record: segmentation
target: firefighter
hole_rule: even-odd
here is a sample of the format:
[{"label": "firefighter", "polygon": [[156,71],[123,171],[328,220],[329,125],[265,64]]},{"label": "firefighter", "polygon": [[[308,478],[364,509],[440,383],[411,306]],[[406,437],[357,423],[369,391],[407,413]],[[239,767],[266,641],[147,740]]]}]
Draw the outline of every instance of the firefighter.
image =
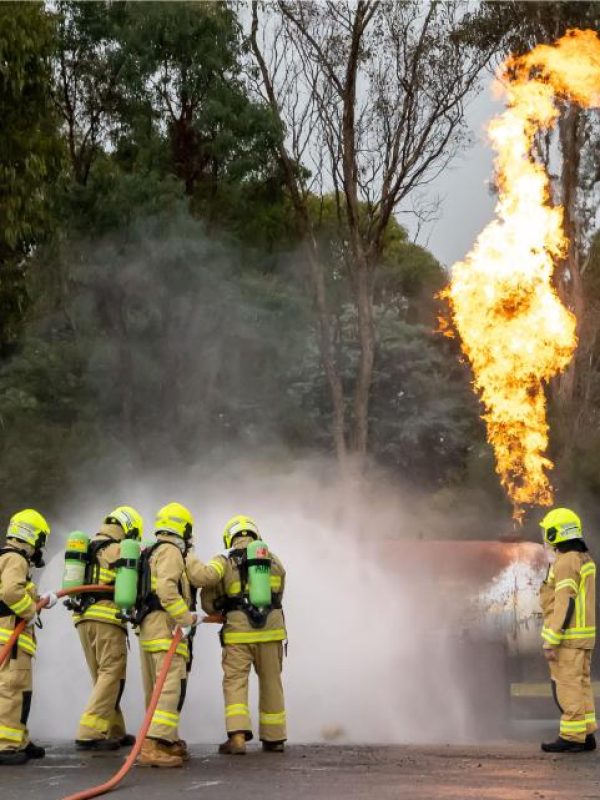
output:
[{"label": "firefighter", "polygon": [[[135,741],[135,737],[127,734],[120,704],[125,685],[127,660],[127,625],[119,616],[119,611],[113,601],[104,594],[85,594],[70,605],[75,609],[74,620],[93,683],[93,688],[87,704],[80,718],[75,747],[81,750],[115,750],[122,746],[131,746]],[[91,541],[88,550],[85,583],[89,585],[100,584],[114,586],[121,541],[125,539],[141,540],[143,521],[139,513],[131,506],[119,506],[106,517],[100,530]]]},{"label": "firefighter", "polygon": [[224,704],[227,740],[218,747],[221,754],[242,755],[246,753],[246,742],[253,738],[248,702],[248,685],[250,669],[254,667],[259,679],[259,734],[264,752],[283,752],[287,736],[283,687],[281,678],[284,642],[287,638],[282,607],[285,573],[282,563],[273,553],[268,553],[272,604],[265,608],[257,608],[250,602],[248,590],[248,574],[249,562],[246,551],[251,542],[262,539],[256,524],[250,517],[239,515],[228,521],[223,536],[227,555],[216,557],[211,564],[219,563],[224,573],[216,587],[202,589],[201,597],[202,607],[209,615],[221,610],[225,615],[225,623],[221,632]]},{"label": "firefighter", "polygon": [[548,661],[555,700],[561,712],[559,735],[555,741],[541,744],[542,751],[573,753],[596,748],[595,732],[597,728],[595,716],[594,699],[590,676],[592,651],[595,643],[595,584],[596,566],[583,539],[581,520],[576,514],[567,508],[556,508],[549,512],[541,522],[545,542],[555,551],[555,558],[541,587],[540,598],[544,621],[542,633],[544,655]]},{"label": "firefighter", "polygon": [[179,503],[172,502],[160,509],[157,514],[155,529],[157,542],[143,552],[140,562],[140,603],[136,621],[139,626],[140,649],[146,708],[149,704],[155,683],[177,626],[182,628],[185,637],[178,645],[137,763],[142,766],[179,767],[189,758],[185,742],[179,738],[178,727],[186,692],[188,668],[191,663],[190,641],[196,621],[194,597],[186,574],[184,557],[191,544],[193,521],[190,511]]},{"label": "firefighter", "polygon": [[[0,646],[7,642],[18,621],[25,619],[29,624],[20,636],[11,654],[0,668],[0,765],[19,765],[45,756],[45,749],[30,742],[27,726],[32,696],[32,659],[36,652],[36,644],[33,626],[36,618],[37,589],[31,578],[30,569],[44,566],[43,553],[50,529],[44,517],[33,509],[26,509],[15,514],[10,520],[6,536],[6,545],[0,549]],[[47,592],[39,599],[45,599],[47,608],[53,607],[57,600],[55,593]]]}]

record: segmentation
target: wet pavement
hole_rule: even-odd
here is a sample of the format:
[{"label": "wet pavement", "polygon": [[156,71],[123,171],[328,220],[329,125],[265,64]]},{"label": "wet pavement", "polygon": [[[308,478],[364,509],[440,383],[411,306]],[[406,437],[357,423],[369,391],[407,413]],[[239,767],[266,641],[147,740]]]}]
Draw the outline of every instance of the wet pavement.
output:
[{"label": "wet pavement", "polygon": [[[409,798],[413,800],[443,799],[448,800],[553,800],[575,797],[579,800],[600,799],[600,751],[569,756],[548,756],[541,753],[537,742],[512,742],[480,746],[337,746],[331,745],[291,746],[285,754],[264,754],[252,745],[245,757],[219,757],[212,746],[196,746],[191,748],[193,758],[183,769],[169,770],[134,768],[111,797],[127,800],[159,800],[200,797],[210,800],[341,800]],[[0,775],[0,797],[5,800],[60,800],[69,794],[105,781],[120,767],[123,756],[118,754],[83,755],[76,753],[68,745],[55,745],[49,749],[47,758],[24,767],[2,768]]]}]

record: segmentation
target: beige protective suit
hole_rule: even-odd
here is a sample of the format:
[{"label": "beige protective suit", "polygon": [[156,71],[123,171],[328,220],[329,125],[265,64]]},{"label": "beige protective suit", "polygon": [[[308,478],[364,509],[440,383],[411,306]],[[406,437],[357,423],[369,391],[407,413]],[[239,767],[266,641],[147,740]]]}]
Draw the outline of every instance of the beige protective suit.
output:
[{"label": "beige protective suit", "polygon": [[[157,537],[159,544],[150,555],[151,589],[162,608],[150,612],[143,620],[139,628],[141,664],[146,706],[149,705],[156,679],[161,669],[166,652],[170,646],[176,626],[191,626],[194,620],[191,611],[193,595],[186,573],[183,555],[175,543],[176,537],[162,534]],[[178,726],[187,688],[187,668],[190,657],[189,643],[183,640],[178,645],[161,694],[147,737],[168,743],[173,743],[179,740]]]},{"label": "beige protective suit", "polygon": [[[111,599],[102,599],[102,595],[98,595],[98,599],[81,614],[75,614],[74,618],[93,684],[93,689],[85,709],[80,719],[77,740],[121,739],[126,733],[120,702],[125,687],[127,660],[127,634],[126,623],[117,618],[118,608]],[[104,524],[91,543],[109,542],[106,546],[98,550],[95,574],[92,579],[92,584],[114,585],[116,577],[114,565],[120,554],[120,543],[124,538],[124,533],[120,525]]]},{"label": "beige protective suit", "polygon": [[570,551],[565,553],[557,552],[555,562],[549,569],[547,577],[540,589],[540,599],[544,620],[542,635],[545,648],[552,647],[557,651],[557,660],[549,662],[552,682],[556,701],[561,712],[560,737],[575,742],[584,742],[586,735],[597,730],[593,692],[591,684],[591,656],[595,641],[595,585],[596,565],[587,552]]},{"label": "beige protective suit", "polygon": [[[33,627],[27,627],[19,637],[18,642],[11,655],[0,668],[0,751],[25,749],[29,741],[27,726],[32,696],[32,659],[37,651]],[[25,619],[30,622],[35,619],[36,611],[37,589],[31,579],[29,560],[34,550],[25,543],[12,543],[8,541],[4,547],[9,551],[0,556],[0,600],[3,604],[0,613],[0,646],[7,642],[18,620]],[[27,559],[20,554],[25,552]]]},{"label": "beige protective suit", "polygon": [[[252,726],[248,702],[248,687],[250,668],[254,667],[259,680],[259,738],[266,742],[283,742],[287,739],[285,704],[282,682],[283,643],[287,636],[282,608],[273,608],[268,614],[265,625],[259,628],[253,628],[244,610],[227,610],[225,624],[221,633],[223,648],[222,656],[225,721],[228,735],[243,732],[247,740],[252,739]],[[221,555],[214,558],[209,564],[219,563],[223,575],[215,588],[202,588],[201,601],[203,610],[210,614],[218,611],[222,601],[238,597],[242,591],[240,571],[230,557]],[[270,552],[271,563],[271,590],[280,601],[283,595],[285,586],[285,571],[281,561]],[[232,551],[246,549],[253,539],[249,537],[236,537]],[[193,569],[188,565],[188,573],[192,582],[197,585]]]}]

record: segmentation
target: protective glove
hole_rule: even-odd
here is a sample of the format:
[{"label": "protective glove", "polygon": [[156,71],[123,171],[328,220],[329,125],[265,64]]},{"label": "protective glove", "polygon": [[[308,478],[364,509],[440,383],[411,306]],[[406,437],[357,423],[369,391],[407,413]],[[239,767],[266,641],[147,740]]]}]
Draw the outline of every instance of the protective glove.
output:
[{"label": "protective glove", "polygon": [[182,640],[186,640],[190,635],[193,629],[198,623],[198,619],[196,614],[192,613],[193,621],[191,625],[185,626],[181,626]]},{"label": "protective glove", "polygon": [[58,599],[57,595],[53,592],[49,591],[40,596],[41,601],[47,600],[46,604],[44,607],[49,609],[53,607],[57,603]]}]

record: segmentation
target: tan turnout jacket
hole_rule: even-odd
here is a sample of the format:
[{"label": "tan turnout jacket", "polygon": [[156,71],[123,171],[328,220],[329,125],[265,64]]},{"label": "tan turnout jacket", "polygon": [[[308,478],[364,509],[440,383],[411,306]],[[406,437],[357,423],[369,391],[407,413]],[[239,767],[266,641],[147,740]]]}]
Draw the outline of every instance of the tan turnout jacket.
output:
[{"label": "tan turnout jacket", "polygon": [[[7,642],[13,631],[18,618],[26,619],[29,623],[36,615],[37,588],[31,579],[30,565],[17,551],[23,551],[29,558],[33,553],[33,549],[26,544],[14,544],[9,541],[3,546],[16,552],[0,555],[0,599],[13,611],[11,615],[0,616],[0,646]],[[18,637],[18,648],[32,656],[36,653],[35,635],[33,627],[29,627]]]},{"label": "tan turnout jacket", "polygon": [[[140,627],[140,647],[147,652],[161,652],[169,649],[174,631],[177,626],[190,626],[194,621],[190,610],[193,598],[191,586],[186,573],[183,555],[176,545],[171,543],[173,539],[160,534],[156,540],[163,543],[150,556],[151,581],[152,591],[156,594],[164,610],[153,611],[145,617]],[[189,659],[189,648],[187,642],[181,642],[176,649],[178,653]]]},{"label": "tan turnout jacket", "polygon": [[[92,538],[91,543],[115,540],[97,553],[98,569],[98,583],[104,585],[114,585],[116,577],[115,562],[120,558],[120,543],[124,538],[124,533],[120,525],[104,524],[98,534]],[[98,600],[87,608],[83,614],[73,614],[75,626],[82,622],[91,620],[116,625],[126,629],[126,623],[116,617],[119,610],[110,598]]]},{"label": "tan turnout jacket", "polygon": [[544,646],[586,649],[593,649],[595,642],[595,584],[596,566],[588,552],[569,551],[565,553],[557,552],[555,561],[549,568],[547,576],[540,589],[540,600],[544,621],[542,635]]},{"label": "tan turnout jacket", "polygon": [[[235,610],[227,612],[222,638],[224,645],[281,641],[287,638],[284,617],[282,609],[272,609],[268,614],[265,626],[257,629],[253,627],[244,611]],[[201,605],[203,610],[210,614],[218,612],[215,603],[219,597],[233,597],[241,592],[241,582],[239,570],[227,555],[217,555],[209,564],[218,563],[222,569],[222,577],[216,585],[208,586],[201,591]],[[271,564],[271,590],[282,597],[285,586],[285,570],[280,560],[270,551]],[[234,542],[233,550],[245,549],[253,541],[251,537],[239,537]]]}]

